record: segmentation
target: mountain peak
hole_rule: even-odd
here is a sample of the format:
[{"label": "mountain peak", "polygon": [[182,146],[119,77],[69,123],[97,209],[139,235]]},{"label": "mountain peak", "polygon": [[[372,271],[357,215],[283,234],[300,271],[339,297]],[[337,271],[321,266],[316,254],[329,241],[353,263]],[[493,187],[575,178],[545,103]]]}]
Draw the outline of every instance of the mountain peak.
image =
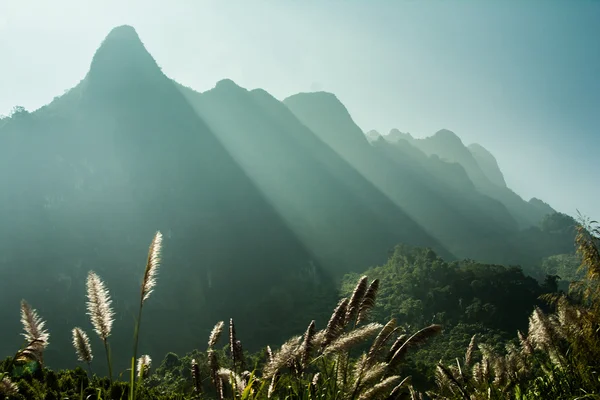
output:
[{"label": "mountain peak", "polygon": [[405,140],[410,141],[413,139],[412,135],[409,133],[402,132],[396,128],[392,128],[394,129],[391,129],[387,136],[388,140],[393,141]]},{"label": "mountain peak", "polygon": [[138,85],[139,83],[158,78],[165,77],[156,62],[146,49],[135,29],[127,24],[112,29],[103,41],[93,57],[87,77],[88,84],[94,88],[103,91],[126,86]]},{"label": "mountain peak", "polygon": [[328,144],[343,143],[344,146],[358,147],[368,145],[368,141],[363,131],[356,125],[347,109],[341,101],[333,93],[322,91],[317,92],[306,92],[293,95],[283,100],[283,103],[310,129]]},{"label": "mountain peak", "polygon": [[243,88],[236,84],[233,80],[226,78],[222,79],[216,83],[215,88],[215,89],[219,90],[234,91],[241,91],[239,90],[246,92],[247,90]]},{"label": "mountain peak", "polygon": [[376,141],[383,137],[382,136],[379,132],[378,132],[375,130],[369,130],[365,135],[369,141],[370,142]]},{"label": "mountain peak", "polygon": [[453,142],[453,143],[463,145],[462,140],[453,132],[447,129],[442,129],[438,131],[432,136],[432,138],[436,138],[443,141],[448,143]]},{"label": "mountain peak", "polygon": [[105,40],[108,40],[114,38],[127,38],[131,40],[136,40],[141,43],[141,41],[134,27],[129,25],[122,25],[114,28],[110,31]]}]

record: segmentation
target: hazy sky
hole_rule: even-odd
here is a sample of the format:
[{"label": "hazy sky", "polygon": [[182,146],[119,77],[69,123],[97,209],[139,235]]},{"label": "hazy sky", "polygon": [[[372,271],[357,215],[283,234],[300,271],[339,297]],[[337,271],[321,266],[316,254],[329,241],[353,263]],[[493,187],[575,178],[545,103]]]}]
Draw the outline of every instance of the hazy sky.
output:
[{"label": "hazy sky", "polygon": [[220,0],[160,1],[0,0],[0,114],[7,114],[15,104],[34,110],[76,84],[85,74],[95,50],[111,28],[125,23],[135,27],[143,42],[169,77],[202,92],[226,77],[247,88],[263,88],[280,99],[301,91],[327,90],[336,94],[362,129],[386,132],[394,127],[418,137],[427,136],[444,127],[456,132],[466,144],[478,142],[495,154],[509,186],[526,199],[536,195],[561,211],[574,214],[576,208],[598,220],[600,215],[600,0],[559,1],[375,0]]}]

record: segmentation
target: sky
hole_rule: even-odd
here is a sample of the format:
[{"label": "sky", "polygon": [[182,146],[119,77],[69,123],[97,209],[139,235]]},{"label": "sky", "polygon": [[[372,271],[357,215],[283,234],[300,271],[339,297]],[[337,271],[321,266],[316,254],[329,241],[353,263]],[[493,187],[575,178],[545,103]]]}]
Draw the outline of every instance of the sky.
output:
[{"label": "sky", "polygon": [[262,88],[281,100],[295,93],[322,90],[332,92],[345,104],[356,123],[365,131],[373,129],[385,134],[393,127],[417,137],[426,137],[443,128],[453,130],[467,144],[477,142],[495,154],[509,186],[524,198],[539,197],[558,210],[575,216],[577,210],[594,219],[600,219],[600,20],[600,0],[557,1],[425,0],[187,0],[158,1],[0,0],[0,114],[8,114],[15,104],[34,111],[79,82],[88,70],[94,52],[111,29],[124,23],[133,26],[166,75],[198,91],[208,90],[225,77],[248,89]]}]

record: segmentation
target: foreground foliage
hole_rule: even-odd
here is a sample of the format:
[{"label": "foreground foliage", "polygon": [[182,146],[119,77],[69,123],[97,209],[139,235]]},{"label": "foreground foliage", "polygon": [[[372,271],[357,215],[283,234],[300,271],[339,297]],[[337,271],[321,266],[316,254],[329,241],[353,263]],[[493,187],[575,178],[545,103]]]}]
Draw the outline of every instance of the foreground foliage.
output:
[{"label": "foreground foliage", "polygon": [[100,378],[92,374],[93,355],[89,338],[82,328],[73,328],[73,344],[79,360],[87,364],[90,375],[80,368],[56,373],[44,367],[43,354],[49,343],[49,334],[45,327],[46,322],[23,300],[21,308],[21,319],[28,344],[3,363],[0,378],[0,394],[13,399],[60,399],[64,398],[97,399],[126,399],[225,398],[256,399],[263,398],[364,400],[382,398],[400,398],[411,392],[410,379],[399,374],[399,366],[410,350],[423,344],[431,337],[441,332],[441,325],[432,324],[411,334],[396,325],[396,319],[390,319],[385,325],[369,321],[369,315],[375,305],[380,280],[368,281],[367,276],[361,276],[350,295],[340,300],[324,329],[317,330],[315,321],[311,321],[303,335],[294,336],[273,352],[269,346],[263,356],[247,357],[237,336],[233,319],[228,323],[228,345],[226,350],[218,350],[216,346],[226,326],[223,320],[217,323],[210,335],[206,353],[197,352],[183,361],[171,353],[154,374],[150,375],[151,359],[148,355],[141,356],[135,363],[142,306],[156,284],[156,272],[160,257],[161,233],[157,232],[150,247],[141,291],[139,315],[135,327],[134,348],[129,383],[114,379],[111,366],[112,360],[108,339],[111,333],[114,314],[108,289],[96,273],[90,271],[87,282],[88,312],[95,330],[104,345],[109,374],[108,378]]},{"label": "foreground foliage", "polygon": [[447,399],[600,399],[600,334],[600,230],[596,221],[583,221],[578,227],[576,241],[582,262],[580,272],[583,276],[582,280],[573,283],[567,294],[545,296],[546,300],[554,306],[554,311],[547,313],[536,307],[530,317],[528,331],[524,333],[518,331],[518,344],[508,344],[504,352],[497,352],[482,344],[478,345],[482,357],[477,361],[473,358],[477,340],[474,336],[463,359],[449,365],[437,364],[437,377],[438,389],[427,393],[433,398]]},{"label": "foreground foliage", "polygon": [[[10,399],[266,399],[427,399],[599,399],[600,321],[600,231],[597,223],[584,221],[578,227],[576,242],[581,263],[580,281],[574,282],[568,293],[557,293],[556,279],[548,277],[543,285],[525,276],[519,268],[484,265],[469,261],[447,264],[431,251],[398,246],[387,265],[371,269],[363,276],[349,276],[344,283],[341,299],[324,327],[317,329],[315,321],[311,321],[303,334],[292,337],[274,351],[268,346],[256,355],[245,352],[238,337],[233,319],[218,322],[210,334],[206,351],[195,351],[181,358],[171,352],[154,371],[149,355],[136,356],[142,306],[156,285],[161,235],[157,233],[150,248],[141,289],[139,314],[136,325],[131,369],[114,376],[111,368],[112,356],[108,342],[114,316],[108,289],[95,273],[90,272],[87,283],[88,313],[95,331],[103,343],[109,375],[101,378],[93,373],[95,361],[88,334],[80,327],[73,328],[73,343],[78,359],[88,368],[55,372],[45,367],[43,354],[51,338],[45,321],[25,300],[20,304],[25,345],[0,365],[0,395]],[[412,351],[430,340],[433,345],[411,356]],[[517,327],[517,338],[507,338],[506,331]],[[443,323],[449,329],[443,337],[435,338],[441,331]],[[218,348],[222,335],[227,339],[224,348]],[[520,330],[520,319],[528,323],[527,329]],[[459,356],[454,353],[463,346],[467,349]],[[427,373],[437,386],[432,389]],[[546,301],[537,303],[539,296]]]}]

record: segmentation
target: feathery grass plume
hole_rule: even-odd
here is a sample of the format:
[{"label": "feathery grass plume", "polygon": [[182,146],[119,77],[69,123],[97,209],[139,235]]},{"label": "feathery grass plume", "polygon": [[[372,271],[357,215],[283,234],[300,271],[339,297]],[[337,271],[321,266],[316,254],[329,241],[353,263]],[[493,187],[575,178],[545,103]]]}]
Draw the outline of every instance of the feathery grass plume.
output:
[{"label": "feathery grass plume", "polygon": [[398,336],[398,337],[394,342],[391,347],[388,353],[386,360],[389,363],[396,352],[406,341],[408,338],[408,334],[402,334]]},{"label": "feathery grass plume", "polygon": [[465,356],[464,364],[465,368],[466,368],[470,367],[472,362],[474,350],[475,350],[477,338],[477,334],[474,334],[471,339],[466,351]]},{"label": "feathery grass plume", "polygon": [[88,300],[87,305],[88,313],[95,331],[104,342],[110,336],[114,319],[114,314],[111,305],[112,301],[107,288],[106,288],[104,283],[96,273],[91,270],[88,274],[86,285],[87,285],[87,296]]},{"label": "feathery grass plume", "polygon": [[217,395],[219,400],[224,400],[224,382],[222,378],[217,374],[216,387]]},{"label": "feathery grass plume", "polygon": [[506,344],[507,353],[505,357],[506,370],[506,374],[509,379],[514,379],[518,378],[520,374],[526,372],[526,368],[525,363],[521,354],[518,349],[513,343]]},{"label": "feathery grass plume", "polygon": [[353,330],[342,335],[327,346],[323,352],[324,355],[348,351],[350,348],[372,336],[384,326],[378,323],[371,323],[364,326]]},{"label": "feathery grass plume", "polygon": [[162,241],[162,235],[160,231],[157,231],[153,239],[149,248],[148,257],[142,285],[141,297],[141,301],[144,302],[148,299],[156,284],[156,277],[161,259]]},{"label": "feathery grass plume", "polygon": [[455,369],[456,373],[455,376],[457,376],[455,377],[461,381],[464,381],[465,377],[463,373],[463,369],[458,358],[456,358],[456,367],[452,370],[454,371]]},{"label": "feathery grass plume", "polygon": [[503,386],[507,381],[507,372],[506,363],[505,357],[498,356],[493,359],[493,369],[495,377],[493,383],[498,387]]},{"label": "feathery grass plume", "polygon": [[480,351],[482,355],[481,366],[481,372],[482,382],[489,382],[491,375],[491,365],[493,364],[494,358],[493,349],[488,345],[482,343],[478,345]]},{"label": "feathery grass plume", "polygon": [[8,398],[11,396],[16,396],[18,393],[18,386],[14,383],[12,382],[8,376],[4,376],[0,381],[0,395],[2,395],[6,397],[4,398]]},{"label": "feathery grass plume", "polygon": [[301,368],[304,369],[307,367],[309,358],[310,358],[310,354],[313,348],[313,338],[315,334],[315,321],[313,320],[309,325],[304,335],[301,352],[300,363]]},{"label": "feathery grass plume", "polygon": [[[424,398],[423,393],[419,392],[416,391],[412,385],[408,386],[409,390],[410,396],[410,400],[424,400]],[[426,393],[429,394],[429,392]]]},{"label": "feathery grass plume", "polygon": [[311,384],[316,387],[318,386],[320,376],[320,372],[317,372],[313,377]]},{"label": "feathery grass plume", "polygon": [[218,341],[222,333],[224,326],[224,321],[219,321],[214,327],[210,334],[208,344],[208,348],[211,349]]},{"label": "feathery grass plume", "polygon": [[72,331],[73,341],[73,345],[75,349],[78,356],[78,360],[90,364],[93,358],[91,346],[88,335],[80,327],[75,327]]},{"label": "feathery grass plume", "polygon": [[585,333],[587,329],[588,321],[595,319],[587,315],[589,312],[580,306],[569,303],[565,296],[561,296],[557,302],[556,321],[557,333],[560,333],[561,338],[573,342],[575,338],[580,338],[582,341],[585,340]]},{"label": "feathery grass plume", "polygon": [[386,393],[390,393],[397,384],[401,379],[401,376],[391,376],[373,386],[369,389],[363,392],[358,398],[360,400],[369,400],[379,398]]},{"label": "feathery grass plume", "polygon": [[314,347],[319,348],[321,348],[323,344],[325,339],[326,329],[322,329],[322,330],[316,332],[313,337],[313,341],[312,342]]},{"label": "feathery grass plume", "polygon": [[600,315],[600,227],[597,221],[592,221],[578,212],[578,223],[576,227],[576,234],[575,243],[577,248],[576,252],[581,261],[580,265],[577,272],[583,273],[583,277],[580,281],[572,283],[569,290],[580,297],[582,303],[596,315]]},{"label": "feathery grass plume", "polygon": [[218,391],[218,371],[220,367],[216,353],[213,349],[209,349],[207,353],[208,365],[209,367],[211,380],[217,389]]},{"label": "feathery grass plume", "polygon": [[470,398],[467,394],[462,386],[458,381],[452,372],[441,363],[438,363],[436,367],[437,377],[441,379],[438,380],[438,385],[441,387],[445,387],[449,390],[454,393],[454,388],[458,391],[465,400],[469,400]]},{"label": "feathery grass plume", "polygon": [[229,382],[235,392],[236,391],[240,396],[242,394],[246,386],[241,376],[235,372],[229,369],[225,368],[219,368],[218,374],[221,380]]},{"label": "feathery grass plume", "polygon": [[129,398],[131,400],[135,400],[135,367],[139,338],[139,332],[141,324],[141,320],[143,305],[152,292],[156,284],[156,278],[161,258],[162,244],[162,235],[160,231],[157,231],[154,236],[149,248],[144,275],[141,287],[139,310],[138,317],[135,323],[134,334],[134,338],[133,355],[131,359],[130,387]]},{"label": "feathery grass plume", "polygon": [[445,373],[443,366],[440,361],[436,366],[434,375],[436,384],[439,390],[439,394],[444,394],[448,392],[454,393],[453,383],[450,379],[451,373]]},{"label": "feathery grass plume", "polygon": [[355,385],[356,383],[357,388],[368,386],[370,386],[373,382],[380,381],[384,375],[387,369],[388,364],[384,362],[380,362],[373,365],[367,370],[362,372],[364,372],[363,376],[355,380]]},{"label": "feathery grass plume", "polygon": [[529,355],[533,354],[534,350],[533,345],[530,340],[528,336],[526,336],[519,330],[518,329],[517,334],[521,345],[522,353],[525,355]]},{"label": "feathery grass plume", "polygon": [[238,350],[236,349],[236,345],[237,341],[235,327],[234,322],[232,318],[230,318],[229,327],[229,344],[230,354],[234,368],[238,364],[239,360],[237,358],[238,354]]},{"label": "feathery grass plume", "polygon": [[301,347],[300,343],[302,338],[301,336],[295,336],[290,339],[281,346],[280,350],[275,353],[270,361],[266,364],[263,370],[263,378],[269,379],[282,368],[291,365],[293,359],[295,359],[298,354]]},{"label": "feathery grass plume", "polygon": [[79,361],[85,362],[88,366],[91,378],[93,374],[91,370],[91,362],[93,358],[93,355],[90,342],[87,333],[80,328],[75,326],[72,331],[73,340],[72,342],[77,354]]},{"label": "feathery grass plume", "polygon": [[476,362],[473,366],[471,374],[472,374],[472,378],[475,383],[480,384],[483,382],[483,374],[482,365],[480,362]]},{"label": "feathery grass plume", "polygon": [[[275,372],[271,378],[270,384],[268,388],[267,398],[271,398],[271,397],[274,393],[278,377],[278,372]],[[274,361],[274,355],[270,346],[267,345],[266,349],[268,358],[267,359],[267,363],[273,363]]]},{"label": "feathery grass plume", "polygon": [[272,376],[271,381],[269,387],[268,386],[267,398],[271,398],[275,391],[277,376],[278,378],[278,374],[277,372]]},{"label": "feathery grass plume", "polygon": [[377,293],[379,288],[379,280],[375,278],[371,283],[362,299],[358,312],[357,320],[356,324],[359,324],[367,319],[370,311],[374,308],[376,300]]},{"label": "feathery grass plume", "polygon": [[87,303],[88,314],[96,332],[102,340],[104,345],[106,354],[110,380],[112,384],[112,368],[110,356],[110,351],[108,343],[108,337],[110,336],[114,319],[114,314],[111,305],[112,301],[108,291],[100,277],[94,272],[90,271],[86,280],[88,302]]},{"label": "feathery grass plume", "polygon": [[400,395],[402,390],[410,384],[411,377],[407,376],[395,387],[392,390],[389,395],[388,399],[398,399]]},{"label": "feathery grass plume", "polygon": [[346,392],[348,388],[347,386],[348,382],[348,369],[349,357],[347,353],[335,353],[335,366],[337,385],[341,392]]},{"label": "feathery grass plume", "polygon": [[21,321],[24,331],[23,336],[29,344],[21,353],[21,359],[34,359],[43,364],[43,352],[48,345],[49,334],[45,328],[45,323],[38,314],[36,310],[32,309],[30,305],[23,299],[21,302]]},{"label": "feathery grass plume", "polygon": [[348,325],[351,321],[358,313],[361,303],[367,290],[368,280],[368,276],[362,276],[355,287],[350,298],[346,312],[344,324]]},{"label": "feathery grass plume", "polygon": [[348,298],[343,298],[338,304],[330,318],[328,322],[327,326],[325,330],[323,339],[321,343],[321,350],[322,350],[341,334],[344,328],[344,324],[346,312],[348,304]]},{"label": "feathery grass plume", "polygon": [[558,347],[558,335],[555,323],[536,306],[529,319],[529,336],[533,342],[534,348],[545,351],[548,353],[553,363],[556,365],[562,364],[560,353]]},{"label": "feathery grass plume", "polygon": [[354,376],[355,382],[361,379],[367,363],[367,354],[363,353],[356,361],[354,365]]},{"label": "feathery grass plume", "polygon": [[192,384],[194,392],[194,393],[199,394],[202,392],[201,381],[200,371],[199,366],[196,360],[192,358],[191,362],[191,366]]},{"label": "feathery grass plume", "polygon": [[434,324],[420,330],[414,334],[403,343],[394,354],[391,359],[389,363],[391,367],[397,366],[409,349],[423,344],[429,339],[434,336],[440,333],[442,329],[441,325]]},{"label": "feathery grass plume", "polygon": [[364,352],[355,363],[353,368],[354,382],[353,388],[351,393],[350,398],[355,398],[360,388],[363,383],[363,378],[367,361],[367,356]]},{"label": "feathery grass plume", "polygon": [[309,395],[309,399],[316,399],[318,395],[317,394],[318,385],[320,376],[320,372],[317,372],[313,377],[309,385],[309,389],[310,393]]},{"label": "feathery grass plume", "polygon": [[377,357],[393,333],[397,330],[396,324],[396,320],[397,319],[393,318],[384,326],[376,337],[367,354],[367,359],[366,366],[371,365],[377,361]]},{"label": "feathery grass plume", "polygon": [[137,372],[139,379],[146,378],[148,375],[152,360],[151,360],[150,356],[146,355],[142,355],[142,356],[138,358],[137,365]]}]

